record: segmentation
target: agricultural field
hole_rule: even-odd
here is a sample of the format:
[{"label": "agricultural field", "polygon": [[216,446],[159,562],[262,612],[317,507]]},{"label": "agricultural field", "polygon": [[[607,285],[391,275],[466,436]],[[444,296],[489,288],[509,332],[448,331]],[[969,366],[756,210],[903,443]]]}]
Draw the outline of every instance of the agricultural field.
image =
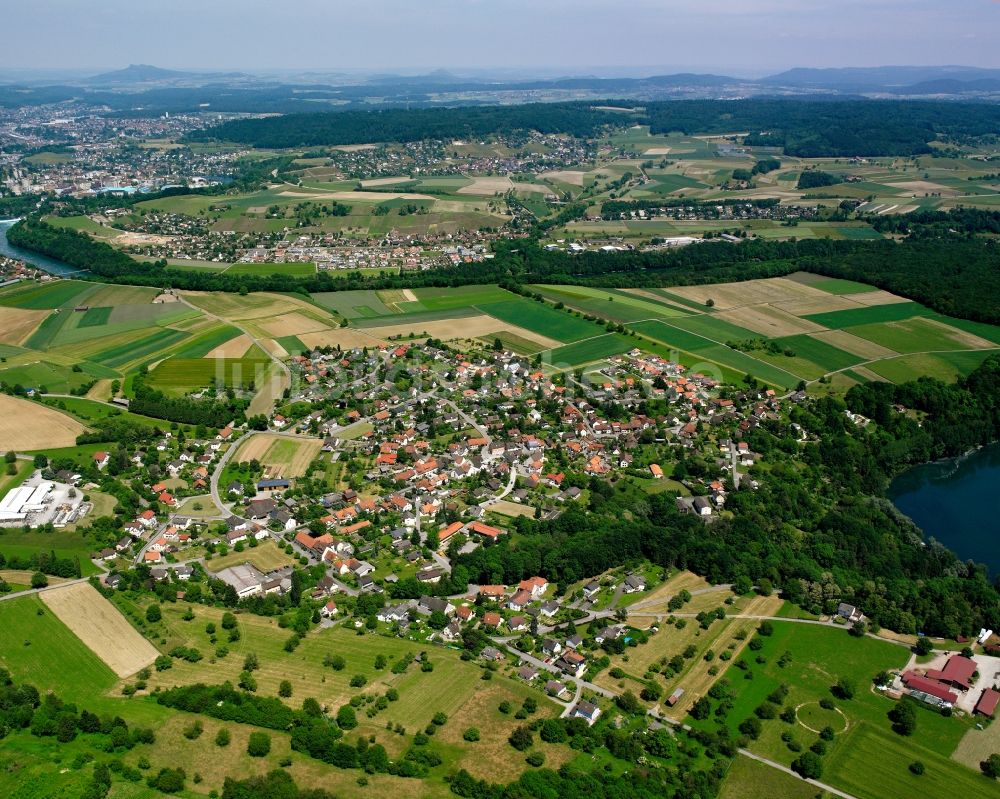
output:
[{"label": "agricultural field", "polygon": [[182,395],[214,384],[222,386],[250,390],[256,385],[262,385],[272,369],[272,360],[260,358],[232,358],[220,357],[188,358],[170,357],[159,362],[149,373],[147,384],[169,395]]},{"label": "agricultural field", "polygon": [[157,655],[156,649],[137,632],[110,602],[88,583],[78,583],[55,588],[43,592],[39,595],[43,603],[96,655],[120,677],[126,677],[151,664]]},{"label": "agricultural field", "polygon": [[70,416],[39,403],[0,393],[0,438],[4,450],[23,451],[74,446],[77,438],[85,431],[84,425]]},{"label": "agricultural field", "polygon": [[266,476],[276,478],[288,478],[299,477],[305,474],[309,465],[318,454],[322,445],[322,440],[302,437],[290,437],[264,433],[257,433],[242,444],[234,457],[234,462],[241,463],[257,460],[264,468]]}]

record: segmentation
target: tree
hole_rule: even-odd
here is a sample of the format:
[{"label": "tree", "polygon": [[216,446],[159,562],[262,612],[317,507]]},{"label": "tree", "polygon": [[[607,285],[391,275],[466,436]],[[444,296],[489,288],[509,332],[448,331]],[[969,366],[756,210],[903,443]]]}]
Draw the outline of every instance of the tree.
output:
[{"label": "tree", "polygon": [[470,727],[463,732],[463,739],[468,742],[476,742],[480,740],[480,731],[475,727]]},{"label": "tree", "polygon": [[249,735],[247,753],[252,757],[265,757],[271,751],[271,739],[269,735],[261,732],[254,732]]},{"label": "tree", "polygon": [[920,761],[915,761],[908,765],[909,771],[915,775],[919,776],[923,774],[925,770],[924,764]]},{"label": "tree", "polygon": [[33,589],[39,589],[48,586],[48,579],[45,574],[36,571],[32,574],[30,584]]},{"label": "tree", "polygon": [[807,751],[798,756],[791,764],[791,768],[804,778],[811,779],[819,779],[822,774],[822,762],[819,756],[815,753],[811,751]]},{"label": "tree", "polygon": [[337,722],[341,729],[346,730],[353,729],[358,726],[358,723],[354,709],[350,704],[346,704],[339,709],[337,715]]},{"label": "tree", "polygon": [[930,639],[925,636],[919,636],[914,647],[914,652],[919,656],[924,656],[930,654],[933,650],[933,644]]},{"label": "tree", "polygon": [[241,672],[239,679],[239,687],[249,692],[255,692],[257,689],[257,682],[251,672],[245,670]]},{"label": "tree", "polygon": [[707,697],[702,696],[698,699],[691,708],[690,715],[697,720],[702,720],[707,719],[711,711],[711,704]]},{"label": "tree", "polygon": [[279,685],[278,691],[278,695],[283,698],[287,698],[292,696],[293,690],[291,682],[288,680],[282,680]]},{"label": "tree", "polygon": [[543,723],[539,733],[542,740],[548,743],[560,743],[566,741],[568,736],[563,723],[556,719],[546,719]]},{"label": "tree", "polygon": [[530,748],[533,744],[533,737],[529,729],[524,726],[518,726],[511,734],[508,739],[511,746],[520,751],[524,751]]},{"label": "tree", "polygon": [[889,711],[888,715],[889,719],[893,722],[892,727],[897,734],[904,736],[910,736],[916,731],[916,715],[913,707],[910,701],[904,699],[899,701],[893,709]]},{"label": "tree", "polygon": [[855,685],[853,681],[845,677],[841,677],[837,682],[835,686],[831,689],[835,696],[843,700],[851,700],[855,694]]},{"label": "tree", "polygon": [[154,603],[147,608],[145,616],[147,621],[151,623],[159,622],[162,618],[162,613],[160,605]]},{"label": "tree", "polygon": [[992,754],[985,760],[980,763],[980,767],[983,774],[993,779],[1000,777],[1000,754],[996,753]]},{"label": "tree", "polygon": [[760,720],[752,715],[739,724],[738,730],[741,734],[745,735],[754,740],[758,739],[762,732],[763,728]]},{"label": "tree", "polygon": [[249,652],[245,658],[243,666],[244,670],[250,672],[259,669],[260,666],[258,657],[255,652]]},{"label": "tree", "polygon": [[234,614],[228,611],[223,614],[221,622],[222,628],[228,630],[235,629],[237,626],[237,620]]},{"label": "tree", "polygon": [[637,714],[642,712],[643,707],[635,695],[630,691],[626,691],[616,697],[615,701],[619,708],[623,711],[630,714]]}]

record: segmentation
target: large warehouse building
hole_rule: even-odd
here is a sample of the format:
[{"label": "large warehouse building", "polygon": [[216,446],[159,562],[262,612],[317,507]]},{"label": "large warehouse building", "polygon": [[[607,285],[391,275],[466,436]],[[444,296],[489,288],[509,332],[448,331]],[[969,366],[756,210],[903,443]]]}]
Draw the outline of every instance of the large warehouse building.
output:
[{"label": "large warehouse building", "polygon": [[36,486],[23,486],[10,490],[0,503],[0,522],[23,522],[29,513],[39,512],[44,509],[46,499],[55,485],[51,482],[44,482]]}]

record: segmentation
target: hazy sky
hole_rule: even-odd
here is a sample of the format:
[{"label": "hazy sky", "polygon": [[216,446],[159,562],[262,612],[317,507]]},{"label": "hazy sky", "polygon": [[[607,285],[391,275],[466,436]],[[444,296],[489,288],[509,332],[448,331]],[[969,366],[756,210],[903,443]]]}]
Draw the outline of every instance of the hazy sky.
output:
[{"label": "hazy sky", "polygon": [[661,67],[754,75],[796,66],[867,66],[893,64],[953,64],[1000,67],[1000,0],[682,0],[167,0],[1,0],[0,14],[5,30],[0,49],[0,68],[106,69],[137,62],[178,69],[336,69],[537,68],[569,74],[583,67]]}]

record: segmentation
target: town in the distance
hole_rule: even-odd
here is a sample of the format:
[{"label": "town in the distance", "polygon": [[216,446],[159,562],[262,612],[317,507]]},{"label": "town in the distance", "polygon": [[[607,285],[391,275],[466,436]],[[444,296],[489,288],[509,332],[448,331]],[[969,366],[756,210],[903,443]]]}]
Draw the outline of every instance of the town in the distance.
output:
[{"label": "town in the distance", "polygon": [[1000,552],[996,544],[1000,443],[1000,70],[968,67],[803,68],[739,78],[715,74],[468,72],[201,71],[133,66],[120,71],[0,69],[0,748],[0,795],[21,799],[269,799],[618,796],[698,799],[1000,797]]}]

